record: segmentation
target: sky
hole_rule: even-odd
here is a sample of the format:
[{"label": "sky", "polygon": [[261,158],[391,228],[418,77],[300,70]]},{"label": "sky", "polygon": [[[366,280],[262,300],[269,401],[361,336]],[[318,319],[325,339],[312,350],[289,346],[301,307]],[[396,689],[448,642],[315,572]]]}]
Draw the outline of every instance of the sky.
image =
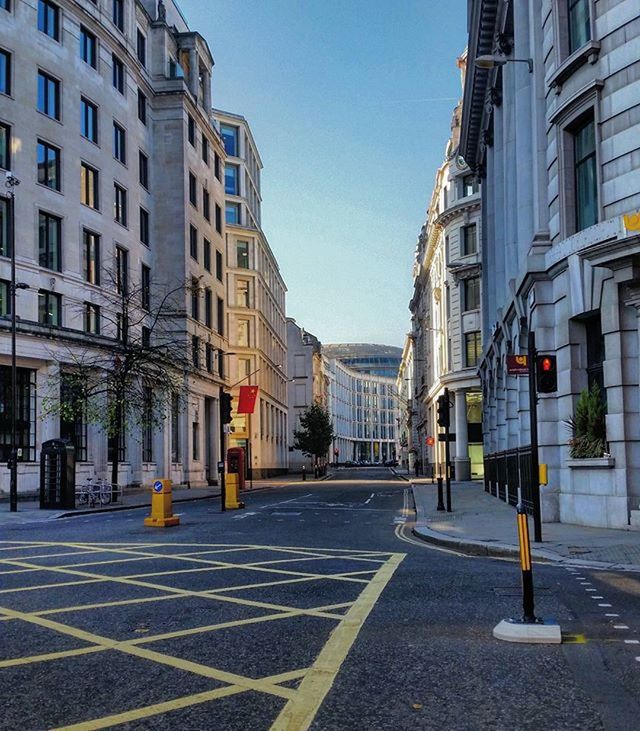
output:
[{"label": "sky", "polygon": [[410,326],[409,302],[412,295],[412,267],[417,238],[424,220],[437,168],[442,162],[454,105],[461,95],[460,72],[455,63],[466,43],[466,0],[186,0],[177,0],[190,26],[207,40],[215,61],[212,86],[213,107],[243,115],[249,122],[262,159],[262,225],[287,287],[287,315],[324,342],[366,342],[402,346]]}]

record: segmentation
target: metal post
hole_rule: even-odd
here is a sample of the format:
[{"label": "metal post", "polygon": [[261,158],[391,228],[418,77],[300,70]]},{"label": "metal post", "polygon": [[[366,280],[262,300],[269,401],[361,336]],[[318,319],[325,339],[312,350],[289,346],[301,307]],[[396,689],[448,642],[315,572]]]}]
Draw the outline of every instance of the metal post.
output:
[{"label": "metal post", "polygon": [[[450,457],[449,420],[447,420],[447,424],[445,427],[445,467],[447,512],[452,512],[451,501],[451,470]],[[444,388],[444,397],[448,408],[450,408],[449,396],[449,392],[448,388]]]},{"label": "metal post", "polygon": [[437,481],[437,490],[438,498],[437,511],[445,511],[445,507],[443,499],[443,478],[438,476]]},{"label": "metal post", "polygon": [[11,182],[12,178],[7,180],[7,185],[10,189],[8,197],[9,214],[8,219],[9,226],[8,237],[8,244],[10,248],[11,266],[10,299],[11,305],[11,438],[10,461],[10,512],[17,512],[17,461],[18,457],[17,440],[17,386],[16,343],[16,265],[15,238],[15,215],[13,186],[18,182]]},{"label": "metal post", "polygon": [[223,423],[223,396],[224,390],[223,386],[220,386],[219,397],[219,415],[220,437],[220,449],[221,451],[220,460],[222,467],[219,473],[220,474],[221,496],[221,510],[222,512],[226,511],[226,491],[225,472],[226,450],[226,445],[225,426]]},{"label": "metal post", "polygon": [[520,560],[522,575],[523,599],[523,622],[528,623],[536,623],[537,619],[534,612],[534,593],[532,571],[528,525],[528,519],[523,505],[519,502],[517,509],[518,532],[520,553]]},{"label": "metal post", "polygon": [[529,327],[528,338],[528,344],[529,398],[531,444],[531,478],[534,527],[534,539],[537,543],[542,541],[541,509],[540,500],[539,469],[538,437],[537,424],[537,400],[535,367],[536,369],[536,357],[535,332]]}]

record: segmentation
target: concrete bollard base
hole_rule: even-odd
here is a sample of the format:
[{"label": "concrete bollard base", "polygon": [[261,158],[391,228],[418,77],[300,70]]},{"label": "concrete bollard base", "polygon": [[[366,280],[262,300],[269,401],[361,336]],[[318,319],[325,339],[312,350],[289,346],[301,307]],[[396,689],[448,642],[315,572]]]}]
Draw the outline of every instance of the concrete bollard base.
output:
[{"label": "concrete bollard base", "polygon": [[497,639],[510,642],[529,643],[533,643],[560,644],[562,640],[560,626],[553,619],[541,620],[535,623],[527,623],[520,620],[508,619],[500,622],[493,630],[493,636]]}]

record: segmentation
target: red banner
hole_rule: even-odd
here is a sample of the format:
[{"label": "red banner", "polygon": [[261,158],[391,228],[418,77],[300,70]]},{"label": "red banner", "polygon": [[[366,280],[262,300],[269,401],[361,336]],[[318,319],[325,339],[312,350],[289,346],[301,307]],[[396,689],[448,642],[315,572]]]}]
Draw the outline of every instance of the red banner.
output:
[{"label": "red banner", "polygon": [[507,373],[510,375],[528,375],[528,360],[527,355],[507,355],[506,359],[507,363]]},{"label": "red banner", "polygon": [[236,411],[237,414],[253,414],[257,397],[260,388],[256,386],[240,386],[239,388],[238,405]]}]

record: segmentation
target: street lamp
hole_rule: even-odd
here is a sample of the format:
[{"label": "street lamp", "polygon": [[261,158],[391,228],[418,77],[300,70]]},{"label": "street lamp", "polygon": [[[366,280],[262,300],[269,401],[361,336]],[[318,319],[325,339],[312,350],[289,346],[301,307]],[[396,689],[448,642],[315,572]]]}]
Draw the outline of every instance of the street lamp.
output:
[{"label": "street lamp", "polygon": [[5,182],[8,199],[8,245],[10,249],[11,265],[10,297],[11,317],[11,444],[9,461],[10,477],[10,512],[17,512],[17,457],[18,459],[16,414],[17,408],[17,378],[16,355],[16,289],[26,288],[27,285],[16,283],[15,227],[15,221],[14,204],[15,194],[14,190],[21,182],[7,170]]},{"label": "street lamp", "polygon": [[529,73],[533,73],[533,60],[530,58],[526,59],[508,58],[505,56],[494,54],[489,54],[476,57],[475,62],[477,67],[485,69],[491,69],[498,66],[502,66],[508,63],[525,63],[528,65]]}]

